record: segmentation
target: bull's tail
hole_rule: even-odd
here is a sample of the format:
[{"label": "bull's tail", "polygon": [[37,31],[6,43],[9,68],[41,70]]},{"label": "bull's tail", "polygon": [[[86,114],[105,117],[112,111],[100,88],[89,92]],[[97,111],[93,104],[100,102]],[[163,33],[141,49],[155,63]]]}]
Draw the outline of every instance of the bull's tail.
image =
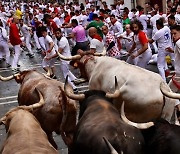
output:
[{"label": "bull's tail", "polygon": [[113,147],[109,141],[104,137],[103,138],[104,140],[109,149],[110,149],[111,153],[112,154],[118,154],[118,153]]},{"label": "bull's tail", "polygon": [[169,90],[171,89],[167,88],[167,85],[163,82],[161,82],[160,87],[160,89],[163,94],[164,95],[170,98],[176,99],[180,99],[180,94],[175,93]]}]

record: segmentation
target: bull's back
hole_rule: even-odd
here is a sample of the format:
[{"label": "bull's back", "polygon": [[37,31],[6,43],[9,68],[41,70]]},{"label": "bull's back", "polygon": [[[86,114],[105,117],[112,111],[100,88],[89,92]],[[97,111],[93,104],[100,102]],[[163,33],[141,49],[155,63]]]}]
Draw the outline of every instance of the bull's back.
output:
[{"label": "bull's back", "polygon": [[164,103],[163,93],[160,90],[160,82],[164,82],[159,74],[143,69],[139,67],[128,64],[125,62],[109,57],[101,57],[97,58],[97,62],[91,76],[89,83],[89,89],[95,89],[102,90],[106,92],[110,92],[113,93],[115,89],[115,75],[117,78],[118,84],[120,91],[120,95],[114,102],[120,112],[121,104],[124,100],[125,104],[125,109],[127,117],[131,120],[137,122],[144,122],[151,121],[159,117],[160,117]]},{"label": "bull's back", "polygon": [[[77,126],[77,133],[74,138],[75,144],[74,149],[74,153],[83,154],[109,154],[109,152],[108,148],[103,139],[103,137],[104,137],[110,141],[110,142],[113,146],[120,154],[122,150],[125,154],[141,154],[142,152],[142,148],[143,140],[142,136],[139,131],[135,128],[127,125],[122,122],[119,116],[118,112],[112,105],[104,107],[98,105],[98,102],[94,102],[94,107],[92,104],[90,108],[87,108],[79,122]],[[141,145],[138,145],[140,141]]]},{"label": "bull's back", "polygon": [[17,153],[26,154],[39,152],[37,153],[47,153],[49,152],[53,154],[57,154],[57,152],[52,146],[49,142],[46,134],[45,133],[42,129],[40,125],[32,114],[27,111],[22,110],[18,110],[13,116],[10,122],[8,130],[7,138],[5,142],[1,151],[2,151],[2,154],[15,154]]}]

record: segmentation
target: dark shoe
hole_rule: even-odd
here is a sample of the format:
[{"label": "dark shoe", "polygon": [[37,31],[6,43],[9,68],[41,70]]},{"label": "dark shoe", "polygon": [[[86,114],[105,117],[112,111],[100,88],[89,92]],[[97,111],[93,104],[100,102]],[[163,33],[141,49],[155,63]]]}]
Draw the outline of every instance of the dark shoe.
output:
[{"label": "dark shoe", "polygon": [[7,69],[8,68],[12,66],[9,64],[6,65]]},{"label": "dark shoe", "polygon": [[18,70],[20,69],[15,68],[12,69],[12,70],[14,74],[21,72]]},{"label": "dark shoe", "polygon": [[17,64],[17,67],[20,67],[20,64]]},{"label": "dark shoe", "polygon": [[56,75],[52,74],[51,76],[50,74],[50,78],[55,79],[57,79]]},{"label": "dark shoe", "polygon": [[31,54],[29,53],[25,54],[28,56]]},{"label": "dark shoe", "polygon": [[78,89],[76,88],[74,89],[73,90],[74,94],[78,94]]},{"label": "dark shoe", "polygon": [[41,49],[37,49],[37,53],[41,54],[42,53],[42,49],[40,48]]},{"label": "dark shoe", "polygon": [[34,58],[34,54],[29,54],[29,58]]}]

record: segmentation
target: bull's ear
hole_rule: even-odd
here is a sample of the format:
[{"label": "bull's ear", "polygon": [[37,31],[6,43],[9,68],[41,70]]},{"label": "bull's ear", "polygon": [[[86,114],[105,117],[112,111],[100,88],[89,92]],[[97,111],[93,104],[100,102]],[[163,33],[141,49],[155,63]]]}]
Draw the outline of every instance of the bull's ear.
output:
[{"label": "bull's ear", "polygon": [[5,126],[6,124],[6,116],[4,116],[4,117],[0,119],[0,125],[4,124]]}]

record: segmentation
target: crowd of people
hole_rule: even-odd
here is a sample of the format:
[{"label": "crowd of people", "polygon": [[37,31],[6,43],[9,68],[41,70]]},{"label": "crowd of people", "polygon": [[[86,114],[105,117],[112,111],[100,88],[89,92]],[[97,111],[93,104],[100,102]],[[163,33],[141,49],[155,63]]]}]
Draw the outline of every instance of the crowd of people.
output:
[{"label": "crowd of people", "polygon": [[[106,1],[100,1],[86,0],[86,4],[74,2],[70,2],[66,4],[50,3],[25,2],[7,1],[0,1],[0,59],[5,58],[7,67],[11,67],[14,72],[18,72],[19,66],[18,62],[21,57],[22,48],[27,50],[27,54],[30,58],[34,58],[35,54],[33,49],[31,48],[36,47],[36,52],[43,55],[42,66],[46,72],[50,69],[50,77],[55,78],[54,62],[58,52],[65,56],[77,55],[79,51],[92,54],[96,52],[102,52],[105,46],[107,56],[113,57],[119,59],[123,56],[127,56],[126,62],[146,69],[151,60],[152,57],[156,57],[157,65],[160,74],[165,81],[168,68],[166,58],[168,54],[171,58],[171,62],[176,74],[170,83],[175,91],[180,88],[180,67],[179,63],[180,55],[180,44],[179,40],[180,36],[180,4],[179,0],[175,0],[174,3],[170,0],[167,1],[167,8],[166,12],[162,12],[157,3],[153,7],[150,3],[146,3],[144,9],[142,6],[138,6],[130,10],[124,4],[124,0],[118,0],[115,4],[107,5]],[[64,77],[69,74],[69,81],[74,89],[77,89],[73,82],[76,78],[69,69],[69,62],[62,61],[61,67]],[[13,58],[11,62],[9,46],[13,47]]]}]

